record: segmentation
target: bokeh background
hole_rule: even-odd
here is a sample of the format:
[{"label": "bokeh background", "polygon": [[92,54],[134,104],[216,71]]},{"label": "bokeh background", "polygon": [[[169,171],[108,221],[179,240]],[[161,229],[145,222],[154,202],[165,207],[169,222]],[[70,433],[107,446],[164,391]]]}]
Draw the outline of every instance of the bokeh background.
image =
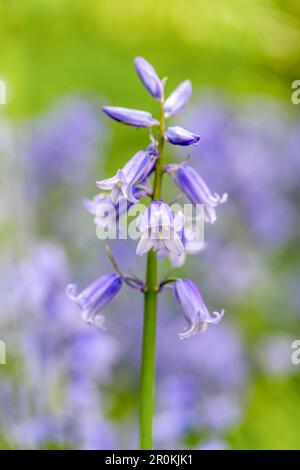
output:
[{"label": "bokeh background", "polygon": [[[227,310],[221,324],[185,342],[177,338],[185,322],[170,296],[162,295],[159,305],[155,439],[156,448],[235,449],[300,449],[300,367],[291,363],[291,342],[300,338],[299,189],[300,106],[291,104],[292,82],[300,77],[300,3],[296,0],[212,0],[119,1],[115,0],[0,0],[1,78],[7,82],[7,104],[0,106],[0,169],[1,173],[0,222],[0,339],[6,342],[8,364],[0,366],[0,448],[136,449],[137,445],[137,400],[142,311],[142,297],[125,289],[106,310],[107,330],[104,334],[82,323],[80,314],[65,296],[65,287],[71,280],[83,287],[111,268],[104,254],[104,244],[96,239],[94,222],[82,205],[82,199],[96,194],[95,180],[111,175],[147,142],[147,133],[113,123],[100,113],[101,104],[110,104],[157,111],[156,105],[138,80],[133,65],[134,56],[141,55],[153,63],[160,76],[168,76],[168,92],[186,78],[192,79],[194,91],[190,106],[177,121],[201,135],[200,145],[192,151],[192,162],[215,192],[229,192],[229,202],[218,210],[218,223],[206,228],[207,251],[189,258],[177,275],[186,274],[197,282],[210,308]],[[115,242],[110,245],[123,270],[143,274],[146,259],[135,259],[133,242]],[[166,156],[169,162],[187,157],[185,152],[176,152],[169,145]],[[160,269],[162,274],[169,269],[165,261]]]}]

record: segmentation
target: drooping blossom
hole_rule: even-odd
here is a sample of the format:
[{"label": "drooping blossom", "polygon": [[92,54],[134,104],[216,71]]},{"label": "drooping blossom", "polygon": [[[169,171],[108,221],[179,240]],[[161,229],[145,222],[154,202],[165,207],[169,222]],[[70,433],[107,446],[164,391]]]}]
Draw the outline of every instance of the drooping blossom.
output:
[{"label": "drooping blossom", "polygon": [[189,330],[179,334],[180,339],[188,338],[190,336],[197,333],[199,331],[205,331],[209,324],[218,324],[224,313],[224,309],[220,312],[214,312],[212,317],[205,304],[201,294],[196,285],[190,279],[182,279],[175,282],[173,289],[174,297],[182,311],[189,325]]},{"label": "drooping blossom", "polygon": [[182,230],[184,222],[183,215],[179,214],[176,218],[170,207],[161,200],[157,201],[152,201],[152,202],[143,215],[139,216],[137,222],[137,226],[142,234],[136,250],[137,255],[142,255],[149,251],[152,247],[156,251],[165,249],[169,252],[179,256],[183,253],[184,248],[178,233]]},{"label": "drooping blossom", "polygon": [[152,170],[155,162],[155,157],[148,152],[144,151],[139,151],[128,161],[122,169],[119,169],[116,175],[110,178],[99,181],[97,181],[97,185],[101,190],[111,191],[111,199],[113,204],[117,202],[122,196],[135,204],[138,200],[134,195],[134,185],[144,180],[148,177]]},{"label": "drooping blossom", "polygon": [[189,199],[194,204],[204,204],[204,216],[206,221],[213,224],[216,220],[216,213],[215,208],[227,201],[228,196],[226,192],[221,196],[216,193],[212,194],[207,185],[200,175],[191,167],[186,164],[181,165],[169,165],[164,168],[170,173],[178,187]]},{"label": "drooping blossom", "polygon": [[112,300],[118,293],[122,285],[122,277],[114,273],[110,273],[102,276],[80,293],[77,293],[77,287],[73,284],[69,284],[66,291],[69,298],[77,304],[82,311],[82,317],[86,322],[94,325],[100,328],[103,328],[104,322],[104,317],[100,313],[105,306],[112,301]]}]

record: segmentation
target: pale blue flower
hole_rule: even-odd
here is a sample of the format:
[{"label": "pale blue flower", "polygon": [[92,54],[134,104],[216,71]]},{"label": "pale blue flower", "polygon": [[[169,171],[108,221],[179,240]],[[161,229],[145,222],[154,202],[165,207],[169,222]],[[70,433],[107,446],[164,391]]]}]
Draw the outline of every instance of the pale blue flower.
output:
[{"label": "pale blue flower", "polygon": [[119,169],[116,175],[110,178],[101,181],[97,181],[97,185],[101,190],[111,191],[111,197],[112,203],[116,203],[122,196],[135,204],[139,200],[135,197],[134,190],[134,185],[146,179],[153,169],[155,161],[155,156],[145,151],[139,151],[128,161],[122,169]]},{"label": "pale blue flower", "polygon": [[189,330],[179,334],[180,339],[188,338],[190,336],[197,333],[199,331],[205,331],[209,324],[218,324],[224,313],[224,309],[220,312],[214,312],[212,317],[205,304],[201,294],[196,285],[190,279],[182,279],[175,282],[173,289],[174,297],[182,311],[189,325]]},{"label": "pale blue flower", "polygon": [[142,255],[149,251],[152,247],[154,251],[165,250],[178,256],[182,255],[184,248],[178,232],[181,232],[183,227],[184,221],[183,215],[179,214],[176,218],[171,208],[167,204],[160,200],[158,201],[152,201],[152,202],[143,215],[139,216],[137,222],[137,226],[142,234],[136,250],[137,255]]},{"label": "pale blue flower", "polygon": [[[181,165],[169,165],[165,166],[165,170],[172,176],[175,182],[180,189],[189,199],[194,204],[204,204],[204,218],[209,223],[214,223],[216,220],[216,213],[215,208],[227,201],[228,196],[226,192],[221,196],[216,193],[212,194],[207,185],[200,175],[191,167],[188,165],[185,164]],[[176,176],[173,176],[174,172]]]},{"label": "pale blue flower", "polygon": [[76,303],[78,307],[82,310],[82,318],[88,323],[103,329],[104,323],[104,317],[100,313],[105,306],[117,295],[122,285],[122,277],[114,273],[110,273],[102,276],[80,293],[77,293],[77,287],[73,284],[69,284],[67,287],[66,292],[69,298]]}]

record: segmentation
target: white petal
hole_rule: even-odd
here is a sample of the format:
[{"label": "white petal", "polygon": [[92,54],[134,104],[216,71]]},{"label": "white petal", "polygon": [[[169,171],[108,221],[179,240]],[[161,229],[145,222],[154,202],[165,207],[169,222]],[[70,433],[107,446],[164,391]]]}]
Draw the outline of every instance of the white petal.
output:
[{"label": "white petal", "polygon": [[205,204],[204,207],[204,218],[206,222],[213,224],[215,223],[217,219],[216,212],[214,208]]},{"label": "white petal", "polygon": [[185,221],[185,217],[181,210],[175,215],[174,219],[174,223],[173,226],[175,231],[178,232],[182,230],[184,226]]},{"label": "white petal", "polygon": [[152,247],[153,246],[153,242],[152,240],[148,238],[148,234],[146,233],[144,233],[141,238],[137,246],[136,250],[136,254],[140,256],[144,254],[149,251]]},{"label": "white petal", "polygon": [[178,268],[184,265],[186,259],[186,255],[184,251],[181,255],[176,255],[173,253],[169,253],[169,257],[172,265],[173,266]]},{"label": "white petal", "polygon": [[223,309],[221,312],[213,312],[213,315],[215,315],[208,320],[207,321],[208,323],[217,324],[219,323],[225,312]]},{"label": "white petal", "polygon": [[97,186],[102,189],[105,190],[110,190],[118,183],[119,179],[118,174],[110,178],[99,181],[96,182]]},{"label": "white petal", "polygon": [[170,252],[175,254],[178,256],[183,254],[184,252],[184,248],[182,243],[177,233],[173,231],[171,233],[171,237],[169,238],[164,238],[164,243],[166,247]]}]

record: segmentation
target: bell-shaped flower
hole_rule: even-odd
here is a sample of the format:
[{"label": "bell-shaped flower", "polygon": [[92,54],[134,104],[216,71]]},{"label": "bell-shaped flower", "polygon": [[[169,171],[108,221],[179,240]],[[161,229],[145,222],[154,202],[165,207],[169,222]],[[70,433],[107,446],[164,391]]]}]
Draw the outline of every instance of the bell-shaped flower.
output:
[{"label": "bell-shaped flower", "polygon": [[151,113],[145,111],[126,108],[122,107],[105,106],[101,108],[103,112],[113,119],[117,121],[131,126],[138,127],[149,127],[156,126],[160,123],[152,117]]},{"label": "bell-shaped flower", "polygon": [[152,201],[152,202],[143,215],[139,216],[137,220],[137,226],[141,233],[141,237],[136,250],[137,255],[143,255],[151,249],[155,251],[162,250],[166,250],[179,256],[183,253],[184,249],[182,242],[178,233],[182,231],[184,219],[182,214],[175,216],[171,208],[161,200],[157,201]]},{"label": "bell-shaped flower", "polygon": [[166,118],[176,115],[182,111],[185,107],[191,95],[192,91],[192,85],[190,80],[186,80],[180,84],[171,94],[166,100],[164,104],[164,113]]},{"label": "bell-shaped flower", "polygon": [[192,145],[196,145],[200,138],[199,136],[179,126],[171,126],[173,127],[168,127],[166,131],[165,132],[165,138],[166,140],[174,145],[187,146]]},{"label": "bell-shaped flower", "polygon": [[171,253],[166,250],[159,251],[158,255],[161,259],[168,256],[173,267],[179,268],[184,264],[186,259],[186,255],[194,255],[199,253],[203,251],[207,248],[207,244],[204,242],[202,234],[200,237],[198,232],[194,226],[196,221],[185,217],[184,221],[185,220],[180,236],[184,249],[180,256],[179,254]]},{"label": "bell-shaped flower", "polygon": [[187,320],[189,329],[185,332],[179,334],[180,339],[188,338],[190,336],[197,333],[197,332],[206,330],[209,324],[218,324],[224,313],[224,309],[220,312],[213,312],[213,315],[210,314],[205,304],[202,296],[196,285],[190,279],[182,279],[175,282],[173,289],[174,297],[177,303],[182,311],[185,318]]},{"label": "bell-shaped flower", "polygon": [[142,57],[137,57],[134,61],[135,68],[143,84],[148,91],[153,97],[159,101],[161,101],[163,97],[164,92],[163,88],[163,84],[152,65]]},{"label": "bell-shaped flower", "polygon": [[[101,192],[92,199],[84,198],[83,200],[83,204],[87,211],[94,216],[94,222],[98,229],[105,229],[109,228],[112,233],[118,234],[122,233],[121,220],[124,215],[127,214],[130,209],[135,204],[122,197],[115,203],[112,202],[111,196],[108,196]],[[152,188],[145,186],[140,187],[136,185],[133,189],[134,196],[138,201],[143,197],[152,195]]]},{"label": "bell-shaped flower", "polygon": [[134,191],[134,185],[146,179],[153,170],[156,157],[145,151],[140,151],[132,157],[125,165],[122,169],[119,169],[116,175],[110,178],[99,181],[95,184],[102,190],[111,191],[111,199],[114,204],[122,197],[134,203],[138,202],[138,200],[135,196]]},{"label": "bell-shaped flower", "polygon": [[182,233],[181,240],[184,247],[184,251],[181,256],[176,256],[172,253],[169,254],[169,256],[172,266],[178,268],[184,265],[186,259],[186,255],[194,255],[200,253],[206,249],[207,245],[201,240],[197,240],[196,234],[189,225],[185,224],[183,228]]},{"label": "bell-shaped flower", "polygon": [[[215,208],[221,204],[226,203],[228,196],[227,192],[221,196],[216,193],[212,194],[207,185],[198,173],[191,167],[188,165],[184,164],[182,165],[167,165],[165,169],[173,178],[179,188],[189,199],[194,204],[204,204],[204,218],[209,223],[214,223],[216,220],[216,213]],[[175,171],[175,176],[172,175]]]},{"label": "bell-shaped flower", "polygon": [[104,318],[100,313],[105,306],[112,301],[112,300],[118,293],[122,285],[122,277],[114,273],[110,273],[102,276],[89,286],[79,293],[78,293],[75,285],[71,284],[67,286],[66,292],[69,298],[76,303],[76,305],[82,310],[82,318],[88,323],[100,328],[104,328]]}]

